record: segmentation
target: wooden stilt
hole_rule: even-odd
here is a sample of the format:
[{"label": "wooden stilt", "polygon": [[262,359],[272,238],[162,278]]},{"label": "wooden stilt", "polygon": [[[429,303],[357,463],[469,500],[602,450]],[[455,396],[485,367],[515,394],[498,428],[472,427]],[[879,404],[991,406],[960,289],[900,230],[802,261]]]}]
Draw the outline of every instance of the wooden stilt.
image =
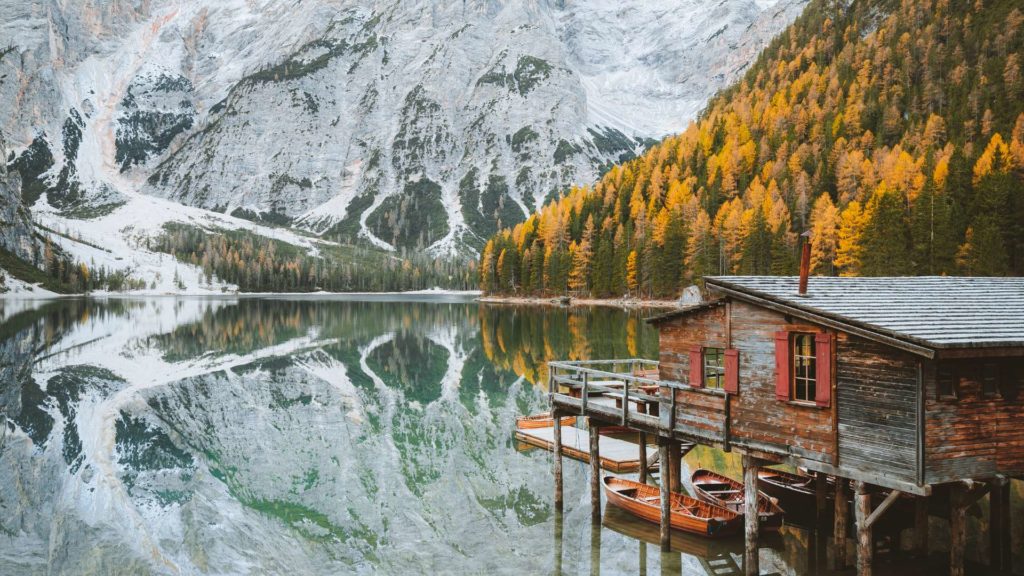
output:
[{"label": "wooden stilt", "polygon": [[833,569],[842,571],[846,566],[846,548],[848,513],[847,479],[836,477],[834,492],[833,536],[834,542]]},{"label": "wooden stilt", "polygon": [[915,501],[914,546],[913,544],[914,554],[920,558],[926,557],[928,553],[928,507],[929,505],[927,497],[919,496],[914,499]]},{"label": "wooden stilt", "polygon": [[601,533],[602,529],[599,524],[592,524],[591,531],[591,555],[590,572],[591,576],[599,576],[601,572]]},{"label": "wooden stilt", "polygon": [[660,502],[661,506],[660,541],[662,551],[667,552],[671,551],[671,536],[670,513],[671,503],[669,487],[669,473],[665,465],[669,460],[669,452],[668,441],[659,438],[659,448],[660,460],[662,464],[662,471],[660,481]]},{"label": "wooden stilt", "polygon": [[866,488],[866,483],[857,480],[854,485],[855,497],[855,507],[857,531],[857,576],[872,576],[873,551],[872,530],[867,521],[871,513],[871,497]]},{"label": "wooden stilt", "polygon": [[744,563],[746,576],[755,576],[759,574],[759,552],[758,548],[759,526],[758,499],[758,461],[745,454],[742,459],[744,483],[745,550]]},{"label": "wooden stilt", "polygon": [[681,443],[677,441],[672,441],[669,446],[669,468],[670,480],[669,487],[672,492],[681,492]]},{"label": "wooden stilt", "polygon": [[557,410],[552,410],[553,424],[553,463],[554,485],[554,504],[555,510],[561,512],[563,508],[562,447],[561,419],[562,413]]},{"label": "wooden stilt", "polygon": [[647,543],[643,540],[638,540],[639,548],[639,572],[640,576],[646,576],[647,572]]},{"label": "wooden stilt", "polygon": [[591,496],[592,514],[591,518],[593,524],[600,524],[601,520],[601,472],[599,447],[600,431],[600,425],[591,419],[589,424],[590,432],[590,457],[591,479]]},{"label": "wooden stilt", "polygon": [[964,486],[957,484],[952,486],[950,493],[951,502],[950,511],[950,532],[951,536],[950,551],[950,576],[964,576],[964,562],[966,539],[966,490]]},{"label": "wooden stilt", "polygon": [[645,432],[638,432],[639,458],[639,482],[646,483],[648,475],[647,446],[647,436]]},{"label": "wooden stilt", "polygon": [[827,504],[827,495],[828,487],[826,474],[819,472],[815,474],[815,491],[816,513],[816,519],[819,526],[824,525],[828,515]]},{"label": "wooden stilt", "polygon": [[1012,555],[1011,549],[1010,512],[1010,485],[1008,480],[1004,478],[996,478],[993,482],[989,495],[990,513],[990,567],[995,570],[1010,572]]},{"label": "wooden stilt", "polygon": [[564,519],[561,510],[556,510],[554,518],[554,568],[553,573],[556,575],[562,575],[563,542],[563,529]]}]

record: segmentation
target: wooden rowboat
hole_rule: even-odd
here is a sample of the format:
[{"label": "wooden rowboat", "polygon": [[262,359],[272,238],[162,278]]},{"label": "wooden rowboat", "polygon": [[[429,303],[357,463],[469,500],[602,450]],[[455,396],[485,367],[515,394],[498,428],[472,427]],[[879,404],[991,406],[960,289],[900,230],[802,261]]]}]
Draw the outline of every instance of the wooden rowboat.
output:
[{"label": "wooden rowboat", "polygon": [[802,520],[806,517],[813,518],[816,510],[816,501],[814,481],[813,477],[767,468],[760,468],[758,472],[758,487],[760,491],[775,499],[783,509],[787,511],[787,516],[791,519]]},{"label": "wooden rowboat", "polygon": [[[693,472],[691,478],[697,497],[704,501],[725,508],[742,515],[744,511],[745,495],[742,483],[721,474],[705,469],[699,469]],[[767,530],[776,530],[781,527],[784,511],[778,504],[765,494],[759,492],[758,505],[760,528]]]},{"label": "wooden rowboat", "polygon": [[[517,418],[517,429],[533,429],[553,427],[554,422],[550,412],[546,412]],[[576,416],[567,416],[560,419],[562,426],[573,426],[576,421]]]},{"label": "wooden rowboat", "polygon": [[[733,511],[678,493],[671,493],[670,523],[672,528],[707,537],[721,537],[737,533],[742,525],[742,517]],[[661,515],[660,488],[613,476],[605,476],[602,481],[609,504],[620,508],[642,519],[655,523],[660,523]]]}]

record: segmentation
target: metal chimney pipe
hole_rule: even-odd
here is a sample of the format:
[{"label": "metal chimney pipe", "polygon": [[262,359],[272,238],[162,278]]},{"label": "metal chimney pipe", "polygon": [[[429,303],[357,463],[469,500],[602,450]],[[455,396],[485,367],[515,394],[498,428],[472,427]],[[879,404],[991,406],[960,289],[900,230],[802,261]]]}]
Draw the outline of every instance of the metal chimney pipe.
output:
[{"label": "metal chimney pipe", "polygon": [[809,230],[801,235],[803,241],[800,268],[799,286],[798,293],[801,296],[806,296],[809,278],[810,268],[811,245],[810,247],[811,234]]}]

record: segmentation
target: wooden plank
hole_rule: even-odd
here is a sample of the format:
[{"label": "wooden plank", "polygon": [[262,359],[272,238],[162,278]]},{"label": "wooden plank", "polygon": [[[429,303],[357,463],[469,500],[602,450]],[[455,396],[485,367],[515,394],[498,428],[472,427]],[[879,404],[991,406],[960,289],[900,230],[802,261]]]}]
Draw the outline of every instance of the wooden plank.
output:
[{"label": "wooden plank", "polygon": [[866,520],[866,523],[869,528],[873,526],[884,513],[901,497],[903,493],[897,490],[892,490],[879,506],[873,510]]},{"label": "wooden plank", "polygon": [[[634,443],[606,436],[599,436],[599,459],[601,468],[612,472],[621,473],[635,472],[639,470],[638,448]],[[588,463],[590,463],[590,434],[585,430],[572,427],[562,427],[561,432],[562,455]],[[551,451],[555,443],[554,428],[539,428],[537,429],[517,429],[514,436],[519,441]],[[648,455],[656,451],[648,447]]]}]

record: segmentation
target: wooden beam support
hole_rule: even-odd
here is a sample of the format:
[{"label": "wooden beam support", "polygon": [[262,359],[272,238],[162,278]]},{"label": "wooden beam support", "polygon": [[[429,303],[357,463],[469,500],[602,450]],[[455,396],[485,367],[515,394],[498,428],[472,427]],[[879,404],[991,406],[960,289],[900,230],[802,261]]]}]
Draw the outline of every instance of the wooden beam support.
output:
[{"label": "wooden beam support", "polygon": [[659,453],[661,462],[660,487],[660,504],[661,508],[660,529],[660,543],[662,552],[667,552],[671,551],[671,531],[670,516],[671,500],[669,488],[668,470],[665,464],[669,461],[668,451],[669,453],[668,442],[669,441],[659,438]]},{"label": "wooden beam support", "polygon": [[557,512],[563,511],[563,480],[562,457],[562,443],[561,422],[562,412],[556,409],[552,409],[553,425],[553,464],[554,486],[554,507]]},{"label": "wooden beam support", "polygon": [[823,525],[827,517],[827,494],[828,490],[827,475],[818,471],[815,475],[815,499],[816,509],[815,514],[818,525]]},{"label": "wooden beam support", "polygon": [[989,493],[990,517],[990,559],[989,564],[992,569],[1010,573],[1012,569],[1011,526],[1010,493],[1010,481],[1005,478],[995,478]]},{"label": "wooden beam support", "polygon": [[966,526],[967,488],[961,484],[953,484],[950,491],[950,532],[951,536],[950,549],[950,567],[949,572],[950,576],[964,576],[964,564],[966,540]]},{"label": "wooden beam support", "polygon": [[758,540],[759,536],[758,485],[758,469],[760,462],[749,455],[744,455],[742,459],[744,483],[744,499],[745,547],[744,564],[746,576],[755,576],[759,574],[759,559]]},{"label": "wooden beam support", "polygon": [[670,481],[669,488],[671,492],[681,492],[682,485],[681,480],[681,443],[678,441],[671,441],[669,445],[669,453],[668,472]]},{"label": "wooden beam support", "polygon": [[870,529],[886,511],[901,497],[902,493],[893,489],[878,507],[867,517],[866,522],[867,525]]},{"label": "wooden beam support", "polygon": [[862,481],[856,481],[854,485],[857,534],[857,576],[871,576],[873,568],[873,549],[872,530],[867,521],[871,511],[871,496],[867,489],[866,484]]},{"label": "wooden beam support", "polygon": [[638,433],[639,461],[639,482],[643,483],[647,483],[648,471],[647,440],[647,434],[642,431]]},{"label": "wooden beam support", "polygon": [[833,562],[833,570],[844,570],[847,564],[846,551],[848,509],[847,488],[848,481],[841,477],[836,477],[835,482],[833,526],[834,549]]},{"label": "wooden beam support", "polygon": [[591,499],[592,513],[591,518],[593,524],[598,525],[601,521],[601,463],[599,447],[600,433],[600,426],[598,422],[589,418],[590,463],[591,475]]},{"label": "wooden beam support", "polygon": [[928,506],[928,497],[918,496],[915,500],[914,546],[913,546],[915,555],[920,558],[926,557],[928,553]]}]

